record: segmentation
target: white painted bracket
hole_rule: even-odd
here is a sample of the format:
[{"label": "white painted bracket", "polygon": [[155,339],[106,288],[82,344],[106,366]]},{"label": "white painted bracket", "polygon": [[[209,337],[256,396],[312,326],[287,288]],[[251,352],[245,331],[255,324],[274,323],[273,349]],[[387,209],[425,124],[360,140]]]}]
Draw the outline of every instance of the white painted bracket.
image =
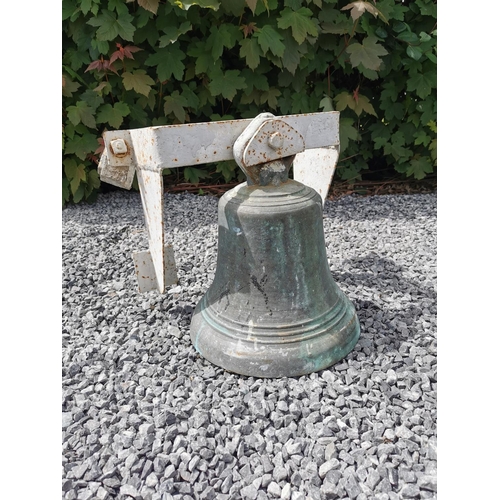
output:
[{"label": "white painted bracket", "polygon": [[172,245],[164,245],[164,269],[162,273],[157,273],[154,265],[152,256],[150,251],[143,251],[134,253],[133,256],[135,271],[138,283],[139,290],[141,293],[157,289],[162,291],[162,286],[157,277],[159,274],[160,280],[163,274],[164,278],[163,286],[176,284],[178,280],[175,261],[174,251]]},{"label": "white painted bracket", "polygon": [[102,181],[127,189],[131,188],[134,175],[137,174],[148,234],[149,252],[139,252],[133,255],[140,292],[156,288],[163,294],[166,286],[178,282],[172,250],[164,245],[163,190],[162,170],[235,159],[233,147],[249,125],[258,125],[252,136],[261,138],[262,148],[242,148],[240,157],[244,165],[249,166],[296,154],[293,166],[294,178],[318,191],[324,204],[339,156],[339,112],[326,112],[276,117],[271,114],[260,115],[260,122],[251,119],[150,127],[127,130],[106,131],[103,135],[105,148],[100,160],[98,172]]},{"label": "white painted bracket", "polygon": [[326,147],[306,150],[296,155],[293,165],[293,175],[294,179],[316,190],[321,195],[323,206],[327,195],[333,178],[335,168],[339,158],[339,146]]},{"label": "white painted bracket", "polygon": [[233,154],[236,162],[248,176],[247,168],[252,166],[295,155],[305,150],[305,145],[304,138],[292,127],[270,113],[262,113],[256,117],[246,129],[242,133],[235,142],[233,148]]}]

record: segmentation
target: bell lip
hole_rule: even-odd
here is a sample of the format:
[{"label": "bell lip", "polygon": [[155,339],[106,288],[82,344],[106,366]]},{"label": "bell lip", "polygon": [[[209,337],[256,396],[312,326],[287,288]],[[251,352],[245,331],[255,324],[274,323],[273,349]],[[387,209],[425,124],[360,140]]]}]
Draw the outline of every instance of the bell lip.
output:
[{"label": "bell lip", "polygon": [[[191,333],[191,340],[197,352],[209,362],[224,369],[229,373],[260,378],[271,378],[296,377],[320,371],[333,365],[345,358],[355,347],[361,335],[359,320],[355,311],[351,318],[339,329],[329,334],[329,328],[322,333],[323,338],[313,342],[313,348],[305,353],[303,347],[308,342],[303,342],[302,346],[297,343],[280,343],[279,349],[275,349],[271,357],[261,358],[267,351],[251,349],[260,342],[250,341],[248,343],[226,344],[224,349],[217,350],[214,346],[222,339],[215,337],[208,343],[204,341],[200,347],[199,336],[192,328]],[[334,340],[340,338],[341,342],[335,344]],[[270,347],[261,345],[262,348]]]},{"label": "bell lip", "polygon": [[[355,313],[354,307],[347,297],[339,289],[338,299],[333,305],[321,314],[307,320],[281,325],[277,324],[261,325],[253,325],[248,322],[236,321],[229,317],[221,314],[216,314],[211,306],[207,304],[207,294],[202,298],[196,307],[192,317],[199,313],[205,322],[214,330],[231,339],[236,341],[252,336],[252,343],[256,341],[263,344],[269,345],[298,342],[312,339],[323,334],[325,329],[332,329],[336,325],[341,323],[345,316],[351,313]],[[323,329],[322,325],[329,325]]]}]

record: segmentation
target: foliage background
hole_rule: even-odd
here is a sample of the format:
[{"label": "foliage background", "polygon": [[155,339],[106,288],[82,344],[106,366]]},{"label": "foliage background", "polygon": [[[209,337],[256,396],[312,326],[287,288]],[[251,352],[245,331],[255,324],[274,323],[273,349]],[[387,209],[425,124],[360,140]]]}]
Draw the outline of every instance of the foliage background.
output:
[{"label": "foliage background", "polygon": [[[289,0],[191,0],[63,0],[63,57],[63,160],[62,193],[63,203],[94,200],[100,188],[97,165],[102,148],[101,134],[108,129],[126,129],[157,125],[255,117],[259,113],[269,111],[277,115],[334,110],[341,111],[340,129],[341,155],[335,176],[339,179],[353,181],[364,178],[371,173],[385,170],[404,177],[422,179],[435,173],[437,158],[437,125],[436,78],[437,8],[434,0],[395,1]],[[196,183],[203,179],[226,182],[236,180],[240,172],[233,161],[197,167],[186,167],[181,172],[187,182]]]}]

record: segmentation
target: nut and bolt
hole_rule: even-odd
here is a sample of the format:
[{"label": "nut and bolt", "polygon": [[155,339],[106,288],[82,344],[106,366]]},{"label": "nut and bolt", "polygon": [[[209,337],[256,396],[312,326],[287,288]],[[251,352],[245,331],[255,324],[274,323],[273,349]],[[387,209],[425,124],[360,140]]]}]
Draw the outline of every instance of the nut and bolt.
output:
[{"label": "nut and bolt", "polygon": [[128,150],[127,146],[124,140],[122,139],[115,139],[110,141],[110,147],[113,154],[118,155],[123,155],[127,154]]},{"label": "nut and bolt", "polygon": [[268,140],[268,144],[272,149],[276,150],[282,148],[284,143],[284,139],[282,135],[278,132],[274,132],[269,138]]}]

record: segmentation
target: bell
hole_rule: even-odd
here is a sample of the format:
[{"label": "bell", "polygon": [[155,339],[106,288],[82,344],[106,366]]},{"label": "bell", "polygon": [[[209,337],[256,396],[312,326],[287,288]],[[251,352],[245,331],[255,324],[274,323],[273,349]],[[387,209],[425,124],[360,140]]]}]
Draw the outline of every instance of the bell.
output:
[{"label": "bell", "polygon": [[234,373],[257,377],[299,376],[327,368],[346,356],[354,347],[360,335],[359,322],[353,305],[334,281],[327,260],[322,218],[322,199],[315,190],[289,178],[288,173],[293,160],[292,156],[245,169],[247,181],[225,193],[219,202],[218,213],[219,224],[217,265],[213,282],[196,307],[191,321],[191,339],[197,351],[212,363]]}]

